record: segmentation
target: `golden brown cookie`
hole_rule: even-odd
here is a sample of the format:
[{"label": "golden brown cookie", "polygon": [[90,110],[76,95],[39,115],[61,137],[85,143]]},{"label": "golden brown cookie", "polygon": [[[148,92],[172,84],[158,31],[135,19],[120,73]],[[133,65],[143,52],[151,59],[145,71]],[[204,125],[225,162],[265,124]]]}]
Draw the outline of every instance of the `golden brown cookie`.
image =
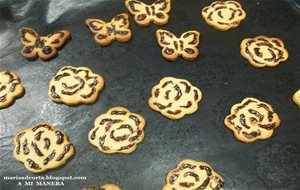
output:
[{"label": "golden brown cookie", "polygon": [[172,77],[166,77],[160,80],[159,84],[153,87],[151,94],[152,95],[148,101],[148,105],[154,110],[159,112],[168,118],[173,119],[178,119],[182,118],[185,114],[191,114],[197,111],[198,107],[198,104],[202,97],[202,93],[198,88],[194,86],[188,81],[183,79],[179,79]]},{"label": "golden brown cookie", "polygon": [[235,137],[240,141],[246,143],[252,142],[261,139],[267,139],[273,134],[273,130],[279,126],[280,122],[279,116],[275,113],[272,107],[268,104],[259,100],[249,97],[251,98],[246,98],[240,103],[234,105],[231,109],[230,115],[227,116],[224,121],[226,127],[228,128],[233,132]]},{"label": "golden brown cookie", "polygon": [[216,1],[211,4],[211,5],[206,7],[202,9],[202,15],[205,20],[207,24],[219,30],[224,31],[234,28],[238,27],[241,21],[245,19],[246,18],[246,14],[239,3],[235,1]]},{"label": "golden brown cookie", "polygon": [[35,59],[39,57],[39,58],[43,60],[47,60],[53,57],[57,54],[57,49],[63,46],[67,39],[71,38],[70,32],[66,30],[61,30],[57,32],[52,33],[46,36],[40,36],[37,32],[32,29],[24,27],[22,27],[19,31],[19,32],[21,36],[21,42],[23,46],[23,48],[21,52],[24,57],[28,59]]},{"label": "golden brown cookie", "polygon": [[187,159],[182,161],[177,165],[175,169],[171,170],[168,174],[166,178],[166,184],[162,190],[217,190],[222,190],[224,186],[224,181],[222,177],[212,169],[210,165],[204,162],[199,162],[192,160]]},{"label": "golden brown cookie", "polygon": [[165,59],[172,61],[177,60],[178,56],[182,56],[184,59],[189,60],[193,60],[198,56],[199,52],[197,47],[199,44],[200,37],[200,33],[196,31],[189,31],[182,34],[180,38],[178,38],[172,33],[166,30],[162,30],[160,29],[156,31],[156,36],[159,44],[162,49],[162,54]]},{"label": "golden brown cookie", "polygon": [[61,68],[58,72],[53,78],[50,82],[48,94],[51,99],[55,102],[59,103],[63,103],[69,105],[74,105],[82,103],[87,104],[94,102],[97,98],[104,85],[104,79],[99,75],[93,73],[89,68],[83,67],[78,67],[66,66]]},{"label": "golden brown cookie", "polygon": [[169,19],[169,17],[168,13],[170,12],[171,8],[171,0],[156,0],[153,4],[149,5],[145,4],[141,1],[137,0],[126,0],[125,3],[126,8],[127,8],[132,15],[134,15],[134,19],[137,24],[141,26],[146,26],[150,24],[152,22],[157,25],[163,25],[167,23]]},{"label": "golden brown cookie", "polygon": [[300,88],[293,96],[293,100],[299,107],[300,109]]},{"label": "golden brown cookie", "polygon": [[15,99],[19,98],[20,97],[24,94],[24,89],[22,84],[21,83],[19,78],[15,72],[11,71],[0,71],[0,109],[6,108],[7,107],[14,103]]},{"label": "golden brown cookie", "polygon": [[284,48],[284,44],[280,39],[276,38],[271,38],[264,36],[257,36],[259,37],[251,38],[247,38],[242,41],[240,45],[241,50],[240,51],[241,55],[249,61],[249,63],[255,67],[273,67],[277,66],[280,62],[282,62],[286,61],[288,57],[288,53],[286,49]]},{"label": "golden brown cookie", "polygon": [[143,117],[137,114],[131,112],[125,108],[121,107],[113,107],[106,113],[99,116],[94,122],[94,126],[89,133],[88,137],[91,144],[95,146],[101,151],[108,154],[115,153],[125,153],[127,154],[133,152],[137,148],[137,144],[141,142],[144,138],[144,133],[143,129],[145,125],[145,121]]},{"label": "golden brown cookie", "polygon": [[34,173],[39,173],[44,172],[48,170],[54,169],[60,166],[65,164],[68,159],[73,155],[75,150],[73,146],[68,139],[67,135],[63,132],[55,128],[47,123],[41,123],[29,128],[27,128],[18,132],[14,137],[14,143],[15,145],[13,153],[15,158],[19,161],[23,163],[26,169]]},{"label": "golden brown cookie", "polygon": [[94,38],[97,44],[101,46],[105,46],[109,44],[113,41],[116,40],[119,42],[127,42],[131,37],[131,31],[129,27],[129,23],[128,16],[126,13],[122,13],[113,18],[111,21],[106,23],[105,21],[98,19],[91,18],[86,20],[85,22],[88,27],[89,27],[90,31],[94,34]]},{"label": "golden brown cookie", "polygon": [[91,185],[85,186],[80,189],[83,190],[120,190],[122,189],[118,186],[114,184],[106,184],[100,187],[95,186]]}]

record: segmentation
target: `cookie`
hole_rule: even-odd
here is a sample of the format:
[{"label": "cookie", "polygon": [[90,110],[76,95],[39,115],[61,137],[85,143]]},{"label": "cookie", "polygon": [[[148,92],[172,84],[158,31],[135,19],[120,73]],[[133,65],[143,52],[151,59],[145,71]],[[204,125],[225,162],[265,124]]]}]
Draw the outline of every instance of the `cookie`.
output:
[{"label": "cookie", "polygon": [[24,94],[24,88],[20,81],[19,77],[18,76],[15,72],[11,71],[0,71],[0,109],[1,109],[5,108],[13,104],[15,100],[16,99],[20,97]]},{"label": "cookie", "polygon": [[143,129],[145,125],[145,121],[143,117],[137,114],[131,112],[125,108],[121,107],[112,107],[108,112],[97,117],[94,123],[94,126],[89,133],[88,138],[91,144],[97,147],[101,151],[107,154],[118,153],[125,153],[127,154],[133,152],[137,148],[137,144],[141,142],[144,138],[144,133]]},{"label": "cookie", "polygon": [[131,31],[129,27],[129,24],[128,15],[124,13],[118,15],[111,20],[111,22],[106,22],[102,20],[98,19],[90,18],[85,21],[86,24],[94,35],[94,39],[98,45],[102,46],[106,46],[108,45],[115,40],[119,42],[127,42],[131,37]]},{"label": "cookie", "polygon": [[159,46],[162,47],[162,54],[165,59],[172,61],[176,60],[178,56],[182,56],[184,59],[189,60],[193,60],[198,56],[199,52],[198,48],[197,47],[199,44],[200,37],[200,33],[194,30],[183,33],[180,38],[178,38],[172,33],[169,31],[160,29],[156,31],[156,35],[158,42]]},{"label": "cookie", "polygon": [[216,1],[211,4],[211,5],[206,7],[202,9],[202,15],[205,20],[207,24],[217,29],[222,31],[226,31],[230,29],[235,28],[239,26],[240,22],[246,18],[246,14],[239,3],[235,1]]},{"label": "cookie", "polygon": [[34,173],[39,173],[44,172],[48,170],[54,169],[65,164],[68,159],[73,155],[75,150],[73,146],[68,139],[67,135],[63,132],[55,128],[47,123],[41,123],[29,128],[25,129],[18,132],[14,137],[14,143],[15,145],[13,153],[15,158],[19,161],[23,163],[27,170]]},{"label": "cookie", "polygon": [[37,32],[32,29],[24,27],[22,27],[19,31],[19,32],[21,36],[21,42],[23,46],[23,48],[21,52],[24,57],[28,59],[35,59],[39,57],[39,58],[43,60],[47,60],[57,55],[58,48],[62,47],[66,41],[68,39],[71,37],[70,32],[66,30],[61,30],[50,34],[46,36],[40,36]]},{"label": "cookie", "polygon": [[121,190],[121,188],[114,184],[107,184],[105,185],[104,185],[98,188],[99,187],[91,185],[82,187],[81,190]]},{"label": "cookie", "polygon": [[50,82],[48,94],[51,99],[55,102],[59,103],[63,103],[69,105],[76,105],[81,103],[85,104],[89,104],[95,101],[97,98],[104,85],[104,79],[99,75],[93,73],[89,68],[83,67],[78,67],[66,66],[61,68],[58,72],[53,78]]},{"label": "cookie", "polygon": [[249,61],[249,63],[255,67],[273,67],[277,66],[280,62],[285,62],[288,58],[288,53],[286,49],[284,48],[284,44],[280,39],[276,38],[271,38],[264,36],[257,36],[259,37],[251,38],[247,38],[242,41],[240,45],[240,51],[241,55]]},{"label": "cookie", "polygon": [[164,25],[168,23],[169,17],[168,13],[170,12],[171,8],[171,0],[156,0],[153,4],[149,5],[145,4],[142,2],[138,0],[126,0],[125,2],[125,6],[134,17],[135,22],[139,25],[142,26],[147,26],[152,22],[157,25]]},{"label": "cookie", "polygon": [[267,139],[273,134],[273,130],[279,126],[280,122],[279,116],[275,113],[272,107],[268,104],[254,98],[249,97],[244,99],[241,103],[235,104],[231,109],[230,115],[227,116],[224,121],[225,126],[231,130],[236,138],[240,141],[246,143],[253,142],[260,139]]},{"label": "cookie", "polygon": [[187,159],[182,161],[177,165],[175,169],[171,170],[167,175],[166,180],[166,184],[162,190],[198,190],[222,190],[224,186],[224,181],[222,177],[212,169],[210,165],[204,162],[199,162],[192,160]]},{"label": "cookie", "polygon": [[299,107],[300,109],[300,88],[293,96],[293,100]]}]

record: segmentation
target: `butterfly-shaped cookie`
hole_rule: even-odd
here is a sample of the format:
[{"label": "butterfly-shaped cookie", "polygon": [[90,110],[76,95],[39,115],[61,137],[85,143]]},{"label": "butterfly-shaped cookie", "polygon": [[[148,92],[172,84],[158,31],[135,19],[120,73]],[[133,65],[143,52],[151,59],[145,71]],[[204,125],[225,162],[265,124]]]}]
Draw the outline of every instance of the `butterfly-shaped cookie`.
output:
[{"label": "butterfly-shaped cookie", "polygon": [[159,44],[162,48],[162,56],[168,60],[173,61],[177,59],[177,57],[181,55],[184,59],[189,60],[193,60],[198,56],[199,52],[197,47],[199,44],[200,37],[200,33],[196,31],[188,31],[182,34],[180,38],[178,38],[172,33],[166,30],[162,30],[160,29],[156,31],[156,35]]},{"label": "butterfly-shaped cookie", "polygon": [[168,12],[171,10],[171,0],[158,0],[153,3],[153,4],[149,5],[145,4],[138,0],[125,0],[125,5],[131,14],[134,15],[134,19],[138,25],[142,26],[146,26],[153,22],[158,25],[163,25],[167,23],[169,18]]},{"label": "butterfly-shaped cookie", "polygon": [[19,32],[21,36],[21,42],[23,46],[23,48],[21,52],[24,57],[28,59],[35,59],[38,57],[42,59],[43,60],[47,60],[56,55],[57,53],[57,49],[61,47],[65,42],[71,36],[69,31],[65,30],[61,30],[50,34],[46,36],[40,36],[37,32],[32,29],[24,27],[22,27],[19,31]]},{"label": "butterfly-shaped cookie", "polygon": [[107,23],[103,20],[90,18],[86,20],[86,24],[94,35],[94,38],[97,43],[101,46],[105,46],[109,44],[113,41],[116,40],[120,42],[127,42],[131,37],[131,32],[129,28],[129,24],[128,15],[124,13],[123,13],[114,17],[111,21]]}]

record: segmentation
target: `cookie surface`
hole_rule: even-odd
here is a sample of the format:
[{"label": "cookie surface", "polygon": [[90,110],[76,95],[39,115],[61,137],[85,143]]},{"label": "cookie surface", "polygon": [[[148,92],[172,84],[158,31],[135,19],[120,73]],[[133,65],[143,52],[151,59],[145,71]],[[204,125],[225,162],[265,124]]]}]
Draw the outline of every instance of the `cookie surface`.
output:
[{"label": "cookie surface", "polygon": [[204,162],[199,162],[192,160],[186,160],[182,161],[177,165],[175,169],[171,170],[167,175],[166,180],[166,184],[162,190],[194,190],[198,189],[205,190],[222,190],[224,186],[224,181],[222,177],[212,169],[210,165]]},{"label": "cookie surface", "polygon": [[193,31],[188,31],[182,34],[180,38],[178,38],[172,33],[169,31],[160,29],[156,31],[156,36],[159,44],[162,49],[162,54],[165,59],[172,61],[177,60],[178,56],[182,56],[184,59],[189,60],[193,60],[198,56],[199,52],[198,48],[196,47],[199,45],[200,37],[200,33],[197,31],[191,30]]},{"label": "cookie surface", "polygon": [[160,80],[159,84],[153,87],[151,94],[152,95],[148,101],[148,105],[154,110],[159,112],[168,118],[173,119],[178,119],[182,118],[185,114],[191,114],[197,111],[198,107],[198,104],[202,97],[202,93],[198,88],[194,86],[188,81],[183,79],[179,79],[172,77],[166,77]]},{"label": "cookie surface", "polygon": [[119,42],[127,42],[131,37],[131,31],[129,27],[129,24],[128,15],[124,13],[118,15],[111,20],[111,22],[106,22],[102,20],[98,19],[91,18],[86,20],[85,22],[86,24],[94,35],[94,39],[98,45],[99,44],[101,46],[105,46],[109,44],[113,41],[115,40]]},{"label": "cookie surface", "polygon": [[50,82],[48,94],[51,99],[55,102],[59,103],[63,103],[69,105],[74,105],[82,103],[87,104],[94,102],[97,98],[104,85],[104,79],[99,75],[93,73],[89,68],[83,67],[79,67],[65,66],[58,71],[58,73],[54,76]]},{"label": "cookie surface", "polygon": [[241,50],[240,51],[241,55],[249,61],[249,63],[255,67],[273,67],[277,66],[280,62],[285,62],[288,58],[288,53],[286,49],[284,48],[284,44],[280,39],[276,38],[271,38],[264,36],[258,36],[254,38],[247,38],[242,41],[240,45]]},{"label": "cookie surface", "polygon": [[299,107],[300,109],[300,88],[293,96],[293,100]]},{"label": "cookie surface", "polygon": [[220,1],[216,1],[211,4],[211,5],[206,7],[202,9],[202,15],[205,20],[207,24],[219,30],[224,31],[234,28],[238,27],[240,23],[240,22],[246,18],[246,14],[239,3],[234,1],[223,1],[225,2]]},{"label": "cookie surface", "polygon": [[122,189],[118,186],[114,184],[106,184],[100,187],[95,186],[91,185],[82,187],[81,190],[120,190]]},{"label": "cookie surface", "polygon": [[131,113],[128,109],[121,107],[112,107],[108,112],[97,117],[94,123],[94,126],[89,133],[88,137],[91,144],[95,146],[101,151],[108,154],[115,153],[125,153],[127,154],[133,152],[137,148],[137,144],[141,142],[144,138],[144,133],[143,129],[145,125],[145,121],[143,117],[135,113]]},{"label": "cookie surface", "polygon": [[55,128],[47,123],[41,123],[29,128],[25,129],[18,132],[14,137],[14,143],[15,145],[13,154],[15,158],[19,161],[23,163],[26,169],[34,173],[39,173],[44,172],[48,170],[53,169],[65,164],[68,159],[74,154],[74,148],[68,139],[67,135],[63,132]]},{"label": "cookie surface", "polygon": [[63,46],[67,39],[71,38],[70,32],[66,30],[61,30],[50,34],[46,36],[40,36],[37,32],[30,28],[22,27],[19,31],[19,32],[21,36],[21,42],[23,46],[23,48],[21,52],[24,57],[28,59],[35,59],[39,57],[39,58],[43,60],[47,60],[57,55],[57,49]]},{"label": "cookie surface", "polygon": [[234,134],[234,135],[239,141],[247,143],[255,141],[261,139],[267,139],[273,134],[273,130],[279,126],[280,122],[279,116],[274,112],[272,107],[268,104],[259,100],[249,97],[251,98],[246,98],[240,103],[234,105],[231,109],[230,115],[227,116],[224,121],[225,126],[231,130]]},{"label": "cookie surface", "polygon": [[153,4],[149,5],[145,4],[141,1],[137,0],[126,0],[125,3],[126,8],[127,8],[132,15],[134,15],[134,19],[137,24],[141,26],[146,26],[150,24],[152,22],[157,25],[163,25],[168,23],[169,17],[168,13],[170,12],[171,8],[171,0],[156,0]]},{"label": "cookie surface", "polygon": [[20,81],[19,77],[18,76],[15,72],[11,71],[0,71],[0,109],[5,108],[9,106],[14,103],[15,99],[19,98],[20,97],[24,94],[24,88]]}]

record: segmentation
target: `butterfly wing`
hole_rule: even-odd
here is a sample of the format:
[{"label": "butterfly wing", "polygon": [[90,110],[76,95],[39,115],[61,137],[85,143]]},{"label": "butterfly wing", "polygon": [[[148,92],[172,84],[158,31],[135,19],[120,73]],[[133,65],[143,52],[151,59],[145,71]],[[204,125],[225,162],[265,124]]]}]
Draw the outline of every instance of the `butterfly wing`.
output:
[{"label": "butterfly wing", "polygon": [[99,44],[101,46],[105,46],[109,44],[111,41],[111,36],[108,34],[107,23],[102,20],[98,19],[87,19],[86,22],[86,24],[94,35],[94,38],[98,45]]},{"label": "butterfly wing", "polygon": [[126,8],[127,8],[132,15],[134,15],[134,18],[135,22],[142,26],[146,26],[150,24],[151,20],[148,14],[146,8],[147,10],[148,5],[145,4],[140,1],[136,0],[126,0],[125,3]]},{"label": "butterfly wing", "polygon": [[166,30],[162,30],[160,29],[156,31],[156,36],[158,40],[159,45],[162,47],[162,53],[163,57],[164,57],[169,60],[173,60],[177,59],[178,55],[179,55],[178,52],[175,47],[174,42],[177,42],[177,37],[172,33]]},{"label": "butterfly wing", "polygon": [[21,39],[20,39],[23,46],[23,48],[21,52],[24,57],[31,59],[35,59],[37,56],[37,52],[35,46],[36,41],[38,37],[39,36],[37,32],[32,29],[24,27],[23,27],[19,30],[20,36],[21,34]]},{"label": "butterfly wing", "polygon": [[114,35],[117,41],[121,42],[125,42],[129,40],[131,36],[131,32],[129,28],[129,24],[128,15],[124,13],[122,13],[113,18],[111,22],[112,27],[114,27],[115,28]]},{"label": "butterfly wing", "polygon": [[195,59],[198,56],[199,52],[198,48],[197,47],[199,44],[200,37],[200,33],[197,31],[190,31],[183,33],[180,38],[181,41],[183,41],[183,46],[182,55],[184,59],[191,60]]},{"label": "butterfly wing", "polygon": [[154,15],[153,19],[155,24],[159,25],[163,25],[167,23],[169,18],[168,12],[169,14],[171,7],[171,0],[158,0],[152,4],[154,7]]}]

